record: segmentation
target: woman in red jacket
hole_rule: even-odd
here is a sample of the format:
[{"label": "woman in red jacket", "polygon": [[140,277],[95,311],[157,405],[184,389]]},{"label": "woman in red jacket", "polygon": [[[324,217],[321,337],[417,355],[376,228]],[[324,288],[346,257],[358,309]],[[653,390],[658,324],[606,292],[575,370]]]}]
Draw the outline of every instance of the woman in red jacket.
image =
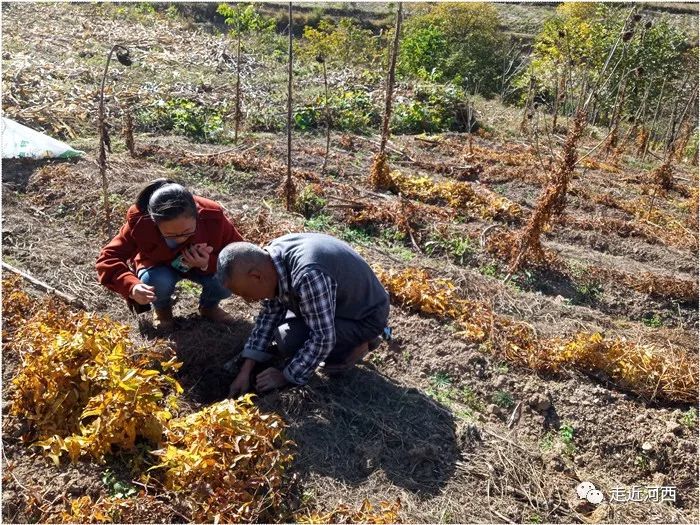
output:
[{"label": "woman in red jacket", "polygon": [[229,322],[234,319],[219,307],[219,302],[231,294],[216,278],[217,254],[229,243],[243,240],[238,231],[224,214],[221,206],[213,201],[196,196],[181,185],[165,179],[158,179],[139,192],[136,203],[127,212],[126,223],[108,245],[103,248],[97,260],[96,266],[100,283],[123,296],[132,308],[143,312],[151,302],[154,307],[154,325],[162,330],[172,329],[173,324],[171,296],[178,281],[185,278],[200,284],[202,288],[199,304],[201,316],[217,322]]}]

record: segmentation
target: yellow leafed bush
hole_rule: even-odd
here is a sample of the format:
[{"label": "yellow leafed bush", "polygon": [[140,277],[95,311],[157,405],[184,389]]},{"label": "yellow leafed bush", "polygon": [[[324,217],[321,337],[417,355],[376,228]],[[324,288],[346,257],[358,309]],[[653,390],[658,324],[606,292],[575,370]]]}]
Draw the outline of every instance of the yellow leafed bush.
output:
[{"label": "yellow leafed bush", "polygon": [[136,347],[128,336],[128,327],[104,318],[71,311],[50,299],[40,304],[32,316],[14,333],[8,345],[19,352],[21,362],[18,374],[13,380],[11,415],[22,417],[28,424],[23,439],[42,447],[57,464],[64,452],[74,461],[84,453],[100,459],[115,447],[124,450],[132,450],[138,437],[144,437],[155,444],[160,445],[164,425],[171,417],[171,410],[177,407],[177,395],[182,391],[177,381],[160,371],[179,367],[170,348],[163,346],[148,349]]},{"label": "yellow leafed bush", "polygon": [[698,385],[697,363],[685,352],[674,349],[660,349],[619,339],[606,340],[601,333],[588,334],[580,333],[567,341],[551,341],[553,359],[562,364],[573,364],[579,369],[590,372],[602,372],[622,386],[638,392],[650,398],[661,397],[675,401],[696,402]]},{"label": "yellow leafed bush", "polygon": [[152,523],[154,518],[172,517],[173,512],[166,504],[155,496],[141,493],[138,498],[100,497],[95,501],[89,496],[81,496],[66,503],[66,510],[49,516],[48,522],[53,523]]},{"label": "yellow leafed bush", "polygon": [[425,270],[413,268],[409,268],[400,272],[388,271],[375,267],[376,274],[394,299],[401,304],[422,313],[450,318],[456,321],[462,330],[462,335],[475,342],[481,342],[487,337],[491,320],[491,314],[490,309],[481,303],[464,299],[459,296],[455,287],[448,279],[431,279]]},{"label": "yellow leafed bush", "polygon": [[390,294],[398,303],[422,313],[453,319],[462,330],[459,335],[474,343],[487,342],[490,347],[509,361],[540,371],[556,371],[568,365],[590,373],[602,373],[622,388],[630,390],[650,399],[660,398],[672,401],[696,402],[699,382],[697,357],[677,348],[660,349],[647,345],[637,344],[620,339],[605,340],[601,334],[580,333],[568,340],[540,340],[527,325],[496,314],[485,304],[460,298],[453,283],[446,279],[431,279],[425,270],[411,268],[398,272],[375,268],[375,272]]},{"label": "yellow leafed bush", "polygon": [[373,163],[370,170],[369,183],[372,188],[376,190],[387,189],[391,186],[391,181],[390,170],[388,164],[387,159],[385,154],[378,154],[373,158]]},{"label": "yellow leafed bush", "polygon": [[507,199],[482,188],[477,192],[473,186],[466,182],[454,181],[435,182],[430,177],[409,177],[397,171],[390,173],[391,183],[391,189],[408,197],[428,203],[445,203],[451,207],[479,217],[492,219],[497,218],[510,220],[519,217],[523,211],[518,205]]},{"label": "yellow leafed bush", "polygon": [[2,309],[3,331],[3,339],[6,340],[10,333],[19,327],[24,319],[28,318],[32,311],[33,307],[33,302],[29,296],[19,288],[20,277],[16,276],[11,276],[2,279]]},{"label": "yellow leafed bush", "polygon": [[159,463],[151,469],[164,469],[164,484],[167,489],[187,492],[196,505],[193,516],[195,521],[250,522],[273,517],[268,514],[279,508],[282,502],[283,473],[292,460],[290,450],[292,443],[284,437],[284,424],[281,418],[273,414],[263,414],[254,405],[249,395],[237,400],[225,400],[184,418],[171,420],[166,433],[167,445],[154,453],[159,457]]}]

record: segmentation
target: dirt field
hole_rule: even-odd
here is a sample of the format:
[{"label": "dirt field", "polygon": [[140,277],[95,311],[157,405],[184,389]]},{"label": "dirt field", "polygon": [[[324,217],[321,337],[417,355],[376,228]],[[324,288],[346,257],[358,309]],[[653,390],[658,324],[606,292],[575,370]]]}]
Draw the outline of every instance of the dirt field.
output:
[{"label": "dirt field", "polygon": [[[289,425],[288,435],[297,445],[293,470],[305,492],[325,508],[400,498],[402,522],[611,522],[698,523],[697,415],[694,405],[647,398],[605,376],[570,367],[557,374],[540,374],[490,353],[487,346],[465,341],[449,319],[423,315],[393,303],[390,320],[394,336],[345,377],[332,379],[318,373],[308,385],[262,396],[256,401],[262,409],[279,413]],[[321,175],[324,137],[295,133],[293,153],[296,184],[319,184],[328,204],[315,219],[285,212],[277,193],[284,171],[286,140],[282,135],[246,134],[237,146],[195,143],[179,136],[136,133],[136,159],[119,147],[108,157],[113,233],[141,187],[158,176],[179,179],[196,193],[221,203],[246,238],[258,243],[288,231],[325,231],[345,238],[370,262],[385,269],[428,268],[432,276],[450,279],[464,297],[489,305],[497,313],[528,324],[539,339],[566,338],[580,332],[594,332],[698,355],[697,167],[682,162],[674,166],[674,188],[652,199],[646,182],[657,161],[642,163],[625,154],[614,164],[598,155],[578,169],[570,188],[564,219],[547,233],[545,243],[572,272],[528,270],[505,285],[506,265],[479,244],[488,225],[514,231],[525,223],[545,182],[541,165],[528,138],[474,137],[471,154],[466,134],[447,134],[431,137],[393,136],[391,165],[405,175],[430,177],[435,182],[454,180],[459,166],[479,164],[483,171],[470,184],[486,195],[506,198],[523,210],[509,218],[483,218],[477,213],[443,218],[449,206],[407,199],[421,209],[414,240],[391,238],[396,231],[384,223],[368,230],[349,225],[349,202],[399,209],[402,201],[394,193],[373,194],[366,183],[378,138],[334,133],[327,175]],[[157,337],[147,315],[134,318],[120,298],[98,285],[93,264],[105,241],[96,138],[82,134],[77,143],[87,154],[81,161],[4,161],[2,165],[2,260],[82,299],[89,310],[130,325],[135,339]],[[10,383],[20,365],[19,356],[3,351],[3,522],[35,522],[82,494],[96,498],[108,494],[102,478],[106,467],[128,480],[129,473],[117,457],[104,465],[86,462],[58,467],[21,441],[22,421],[7,416],[12,392]],[[233,375],[222,366],[242,350],[257,308],[233,298],[223,304],[239,321],[232,327],[216,326],[197,317],[197,287],[178,287],[176,331],[168,337],[184,364],[178,376],[192,411],[225,397]],[[613,488],[651,485],[677,487],[676,503],[610,503]],[[581,503],[574,488],[588,480],[606,494],[606,502],[597,507]],[[146,517],[154,522],[183,520],[175,504],[164,502],[159,512]],[[667,284],[656,288],[644,283],[646,273],[667,278]],[[468,238],[468,248],[460,251],[440,242]],[[582,152],[601,140],[587,134]],[[9,21],[17,35],[23,34],[16,19]]]}]

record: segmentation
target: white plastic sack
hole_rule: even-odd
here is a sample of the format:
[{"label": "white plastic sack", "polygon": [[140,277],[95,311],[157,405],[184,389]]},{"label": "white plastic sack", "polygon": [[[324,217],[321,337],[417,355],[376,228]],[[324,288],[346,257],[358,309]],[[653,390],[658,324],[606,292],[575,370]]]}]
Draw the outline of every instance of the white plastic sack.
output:
[{"label": "white plastic sack", "polygon": [[65,143],[38,132],[2,116],[1,128],[2,132],[2,158],[31,158],[35,159],[54,158],[68,158],[83,155],[83,151],[75,150]]}]

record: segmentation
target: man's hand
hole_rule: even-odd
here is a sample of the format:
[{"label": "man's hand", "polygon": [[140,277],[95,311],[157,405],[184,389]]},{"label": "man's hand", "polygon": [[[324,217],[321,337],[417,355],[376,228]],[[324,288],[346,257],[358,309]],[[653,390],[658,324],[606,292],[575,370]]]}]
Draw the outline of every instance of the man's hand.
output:
[{"label": "man's hand", "polygon": [[229,395],[230,398],[234,398],[247,393],[250,389],[250,376],[256,363],[251,359],[247,358],[244,361],[238,374],[232,383],[230,388]]},{"label": "man's hand", "polygon": [[209,257],[213,250],[213,247],[207,245],[202,243],[196,244],[185,248],[182,253],[183,261],[192,268],[198,268],[205,272],[209,262]]},{"label": "man's hand", "polygon": [[229,396],[231,398],[235,398],[246,393],[250,390],[250,372],[242,369],[238,374],[232,383],[230,387]]},{"label": "man's hand", "polygon": [[280,370],[271,366],[259,374],[258,375],[256,381],[256,390],[259,392],[263,392],[284,386],[288,383],[288,381]]},{"label": "man's hand", "polygon": [[156,297],[154,287],[141,283],[137,283],[132,289],[130,293],[131,298],[138,303],[142,305],[148,304],[154,301]]}]

